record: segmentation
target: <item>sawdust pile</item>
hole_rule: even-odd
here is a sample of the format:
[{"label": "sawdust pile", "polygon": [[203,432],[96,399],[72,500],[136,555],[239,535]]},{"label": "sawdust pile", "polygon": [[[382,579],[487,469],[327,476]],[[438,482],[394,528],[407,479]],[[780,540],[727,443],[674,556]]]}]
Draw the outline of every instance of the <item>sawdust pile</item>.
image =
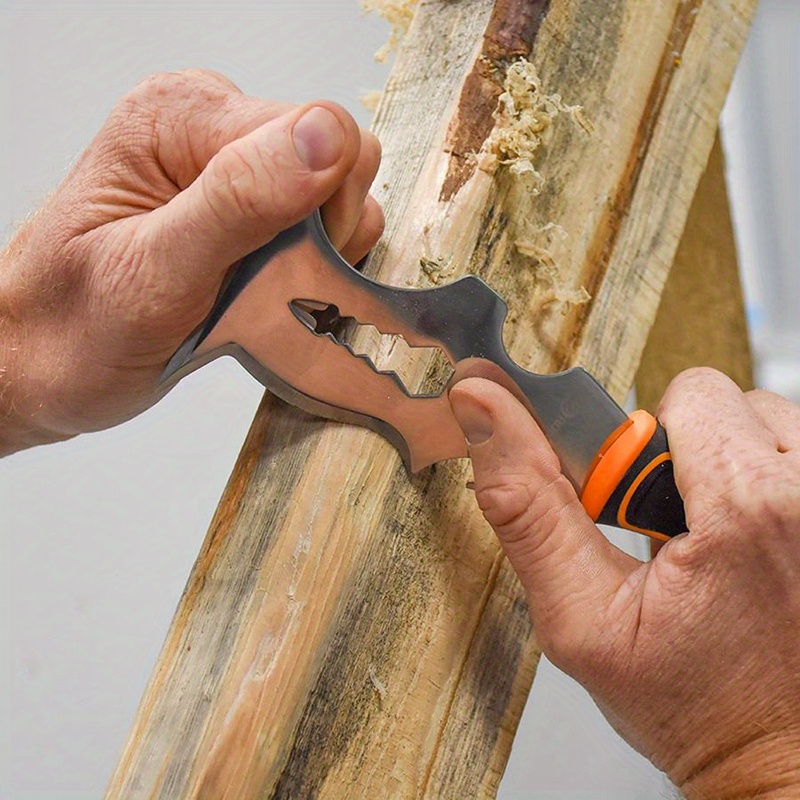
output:
[{"label": "sawdust pile", "polygon": [[534,194],[539,194],[544,184],[544,179],[534,164],[538,152],[551,138],[554,119],[561,114],[568,115],[587,135],[592,132],[592,125],[585,116],[582,107],[566,105],[558,93],[550,94],[545,93],[534,65],[526,59],[522,58],[510,65],[506,73],[497,109],[494,114],[496,125],[476,158],[480,169],[492,175],[500,167],[507,168],[511,173],[519,177]]},{"label": "sawdust pile", "polygon": [[410,25],[419,0],[361,0],[361,6],[366,13],[375,12],[388,21],[391,27],[389,41],[379,50],[375,54],[375,59],[379,62],[385,62],[389,55],[398,47]]}]

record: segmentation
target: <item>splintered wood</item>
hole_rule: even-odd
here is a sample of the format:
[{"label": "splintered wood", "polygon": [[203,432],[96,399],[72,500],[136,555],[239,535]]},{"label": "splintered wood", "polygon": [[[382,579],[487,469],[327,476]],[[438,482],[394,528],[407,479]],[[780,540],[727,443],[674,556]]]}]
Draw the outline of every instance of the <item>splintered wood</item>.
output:
[{"label": "splintered wood", "polygon": [[[409,479],[394,449],[372,432],[311,418],[271,399],[264,400],[187,586],[107,795],[111,798],[466,798],[495,796],[539,656],[520,588],[465,487],[469,465],[449,462]],[[431,285],[419,259],[443,266],[454,277],[467,271],[481,275],[510,302],[505,339],[513,356],[528,369],[551,371],[582,362],[620,399],[630,388],[717,124],[755,0],[665,0],[659,3],[583,0],[422,0],[401,46],[374,123],[385,152],[375,191],[387,214],[386,236],[370,257],[368,273],[391,285]],[[562,98],[564,106],[580,106],[594,128],[590,136],[561,113],[529,161],[543,179],[538,195],[510,169],[480,170],[477,156],[501,123],[496,117],[505,75],[522,58],[533,66],[543,94]],[[539,275],[542,262],[556,270],[557,286],[580,303],[553,299],[553,277]],[[410,380],[423,383],[431,366],[421,357]]]}]

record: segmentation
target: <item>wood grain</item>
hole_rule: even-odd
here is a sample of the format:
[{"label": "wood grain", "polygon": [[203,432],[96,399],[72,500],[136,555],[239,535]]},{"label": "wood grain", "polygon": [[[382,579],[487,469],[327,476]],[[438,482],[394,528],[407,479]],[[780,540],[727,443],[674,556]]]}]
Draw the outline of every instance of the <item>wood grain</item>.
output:
[{"label": "wood grain", "polygon": [[[463,798],[495,795],[538,657],[522,595],[466,488],[467,464],[441,464],[410,480],[392,448],[371,432],[312,419],[268,398],[260,410],[185,591],[107,796],[111,798]],[[387,232],[366,268],[394,285],[428,285],[420,257],[447,263],[453,276],[467,270],[481,275],[510,301],[505,340],[516,359],[528,368],[549,371],[582,361],[620,398],[633,379],[692,198],[713,141],[718,116],[753,10],[754,0],[672,0],[661,2],[562,0],[533,4],[519,0],[421,0],[374,120],[385,150],[375,192],[386,210]],[[537,197],[510,176],[473,169],[468,156],[490,132],[491,103],[475,101],[470,75],[499,76],[523,39],[547,92],[559,92],[567,104],[582,104],[595,129],[590,137],[561,116],[536,163],[546,182]],[[555,284],[561,291],[587,287],[592,300],[577,306],[556,300]],[[413,380],[423,382],[431,365],[422,357],[412,368]],[[547,259],[524,256],[519,241],[538,244]]]},{"label": "wood grain", "polygon": [[718,135],[693,201],[681,241],[642,358],[635,382],[638,404],[654,412],[670,380],[683,370],[698,366],[709,366],[724,372],[744,390],[753,389],[753,369],[733,230],[725,180],[725,162],[721,143]]}]

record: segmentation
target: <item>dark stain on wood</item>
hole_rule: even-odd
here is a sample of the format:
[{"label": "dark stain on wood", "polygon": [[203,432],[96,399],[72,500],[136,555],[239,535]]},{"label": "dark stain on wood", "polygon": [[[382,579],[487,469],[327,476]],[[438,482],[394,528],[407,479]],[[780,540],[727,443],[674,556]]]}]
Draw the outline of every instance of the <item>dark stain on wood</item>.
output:
[{"label": "dark stain on wood", "polygon": [[[469,698],[466,719],[449,717],[447,726],[440,739],[439,748],[447,752],[458,750],[468,754],[479,763],[490,764],[497,746],[497,740],[513,697],[514,689],[533,631],[528,607],[516,576],[508,565],[499,562],[493,577],[493,586],[471,644],[466,668],[460,678],[457,692]],[[477,773],[464,759],[440,759],[439,769],[425,796],[442,796],[442,789],[446,786],[446,797],[462,798],[486,796],[480,782],[487,776]]]},{"label": "dark stain on wood", "polygon": [[[586,290],[594,299],[604,279],[624,221],[629,211],[664,103],[668,95],[673,78],[680,67],[682,56],[703,0],[687,0],[678,4],[670,34],[665,43],[657,73],[646,102],[624,170],[613,194],[606,203],[587,251],[582,273]],[[564,327],[570,334],[559,349],[562,355],[558,368],[569,367],[581,342],[586,320],[590,315],[593,304],[591,300],[576,310],[576,325]]]},{"label": "dark stain on wood", "polygon": [[[560,33],[562,47],[546,48],[548,58],[552,58],[552,65],[545,63],[541,65],[541,73],[546,85],[564,89],[566,102],[582,104],[590,121],[608,100],[597,89],[607,84],[620,51],[620,36],[625,26],[625,16],[630,13],[628,0],[606,0],[602,3],[592,0],[572,0],[564,4],[569,10],[571,26]],[[591,91],[584,91],[584,86],[591,87]],[[565,46],[568,39],[570,44]]]},{"label": "dark stain on wood", "polygon": [[549,6],[549,0],[497,0],[484,34],[482,49],[463,85],[456,113],[450,122],[445,149],[450,155],[447,173],[440,192],[439,201],[450,201],[472,175],[477,166],[468,158],[479,151],[494,126],[493,114],[502,90],[502,82],[506,67],[517,58],[528,56],[540,26]]},{"label": "dark stain on wood", "polygon": [[267,392],[262,400],[225,489],[191,573],[179,607],[180,618],[187,617],[193,612],[196,599],[204,584],[206,576],[217,559],[217,555],[231,530],[233,524],[239,516],[246,491],[250,485],[257,468],[260,455],[266,443],[271,410],[275,402],[275,398]]},{"label": "dark stain on wood", "polygon": [[[289,500],[302,472],[299,465],[309,457],[311,429],[319,429],[324,424],[288,406],[270,395],[266,395],[247,438],[223,502],[213,522],[180,604],[175,624],[186,627],[181,635],[168,638],[179,644],[193,640],[194,646],[175,656],[178,665],[165,680],[185,682],[180,691],[162,689],[162,697],[181,697],[180,705],[159,710],[161,719],[153,724],[149,746],[165,760],[158,797],[170,798],[182,795],[195,762],[195,754],[235,647],[235,639],[241,633],[242,615],[259,579],[260,566],[274,542],[288,508]],[[226,592],[201,593],[206,581],[225,581],[228,585]],[[274,497],[264,491],[265,509],[252,499],[260,494],[253,486],[275,486]],[[159,746],[159,731],[173,734],[168,747]],[[215,781],[212,763],[202,785],[206,788]],[[203,606],[201,595],[216,599],[213,606]],[[174,732],[179,730],[182,737],[174,739]]]},{"label": "dark stain on wood", "polygon": [[501,199],[496,193],[494,202],[487,208],[486,213],[480,218],[480,226],[476,246],[470,257],[469,272],[475,274],[488,281],[492,281],[491,268],[497,263],[499,254],[506,248],[509,234],[510,218]]},{"label": "dark stain on wood", "polygon": [[[180,662],[183,668],[190,670],[193,663],[209,663],[204,675],[206,681],[216,686],[222,673],[221,665],[226,663],[223,655],[230,646],[230,637],[224,635],[235,629],[227,625],[221,636],[211,641],[206,637],[195,637],[200,645],[192,652],[191,640],[194,634],[190,627],[191,621],[204,611],[199,608],[207,577],[211,575],[222,551],[229,545],[229,537],[235,534],[235,524],[240,514],[242,503],[257,471],[260,454],[266,443],[274,398],[267,393],[259,407],[240,454],[188,580],[176,612],[172,632],[167,638],[165,646],[170,648],[171,655],[162,654],[161,658],[171,663]],[[162,790],[168,792],[182,785],[192,765],[192,755],[198,741],[193,737],[185,737],[178,753],[172,752],[170,760],[165,766]],[[185,705],[190,709],[186,729],[198,731],[202,728],[201,721],[207,716],[209,705],[202,688],[198,687],[197,695]],[[164,713],[162,722],[169,718]]]},{"label": "dark stain on wood", "polygon": [[285,800],[317,795],[332,768],[363,739],[362,746],[368,745],[369,720],[381,707],[381,698],[370,673],[386,685],[388,692],[403,692],[406,688],[391,683],[397,667],[407,659],[408,638],[416,633],[415,619],[424,620],[432,595],[431,563],[444,563],[443,555],[432,553],[441,534],[429,511],[436,506],[435,495],[443,493],[445,484],[437,479],[437,471],[429,470],[413,479],[411,488],[404,468],[398,464],[386,505],[381,512],[382,525],[360,558],[364,568],[348,591],[346,603],[331,634],[324,662],[301,716],[285,768],[269,798]]}]

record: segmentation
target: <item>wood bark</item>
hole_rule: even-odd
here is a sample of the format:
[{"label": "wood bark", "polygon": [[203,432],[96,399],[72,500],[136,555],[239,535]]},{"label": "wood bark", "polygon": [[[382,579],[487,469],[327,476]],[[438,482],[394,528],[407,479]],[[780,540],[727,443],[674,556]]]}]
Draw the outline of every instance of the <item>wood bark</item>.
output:
[{"label": "wood bark", "polygon": [[725,163],[721,142],[718,135],[691,206],[685,229],[661,298],[659,309],[645,348],[635,382],[638,404],[654,412],[670,380],[683,370],[698,366],[709,366],[724,372],[744,390],[753,389],[753,369],[731,216],[725,180]]},{"label": "wood bark", "polygon": [[[271,399],[264,400],[187,585],[107,797],[224,798],[490,797],[495,794],[539,657],[523,596],[466,487],[468,464],[448,462],[409,479],[392,447],[368,431],[312,419]],[[713,137],[720,110],[752,11],[753,0],[672,0],[656,3],[584,0],[422,0],[396,62],[375,121],[385,152],[375,190],[387,213],[387,234],[367,265],[370,273],[394,285],[429,285],[420,258],[444,265],[442,278],[470,271],[481,275],[510,301],[506,339],[513,356],[528,368],[547,371],[582,362],[619,398],[627,394]],[[561,115],[536,163],[546,182],[536,197],[507,171],[491,176],[476,168],[472,157],[492,130],[499,83],[509,62],[529,52],[546,90],[583,107],[595,130],[589,137]],[[592,300],[574,306],[557,299],[584,286]],[[429,362],[421,356],[412,371],[416,382],[425,380]],[[520,242],[539,246],[541,257],[524,256]]]}]

